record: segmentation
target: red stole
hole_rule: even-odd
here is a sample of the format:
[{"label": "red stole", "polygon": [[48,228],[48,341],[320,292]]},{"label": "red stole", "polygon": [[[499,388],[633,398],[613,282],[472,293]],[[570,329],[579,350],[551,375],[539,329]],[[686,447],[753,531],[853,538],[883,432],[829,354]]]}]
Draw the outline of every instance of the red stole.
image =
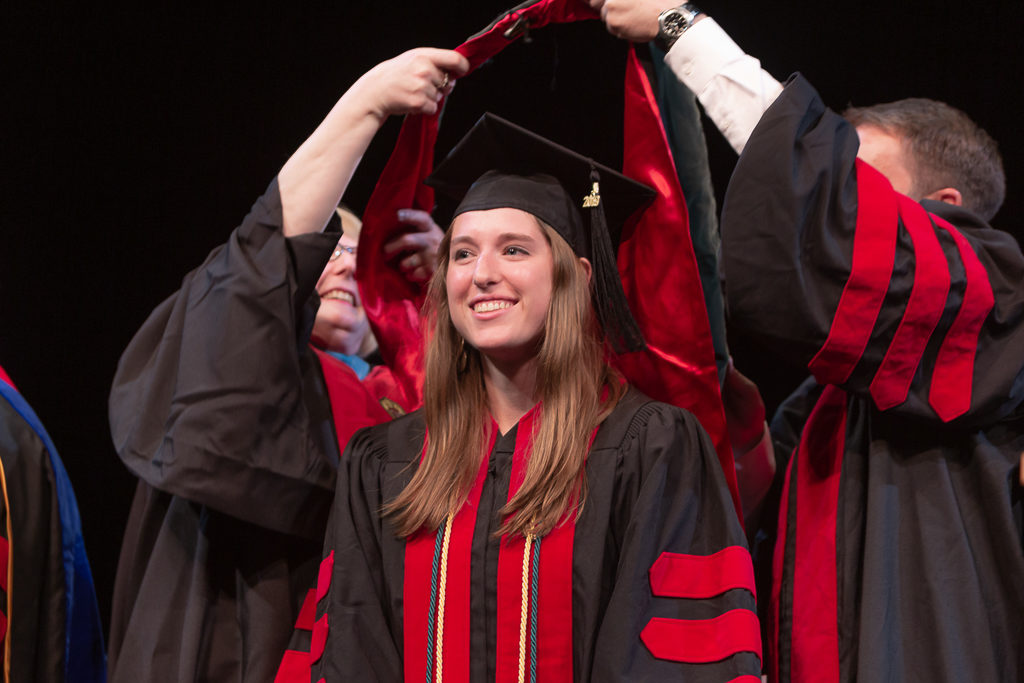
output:
[{"label": "red stole", "polygon": [[[572,566],[575,517],[570,511],[559,526],[542,538],[537,597],[537,679],[552,683],[571,683],[573,678],[572,605]],[[470,623],[471,551],[481,492],[498,431],[497,425],[492,422],[488,449],[468,498],[454,518],[449,542],[447,566],[439,567],[439,581],[445,581],[445,604],[443,626],[438,615],[436,628],[443,627],[442,676],[445,683],[467,683],[469,679],[471,653],[469,645]],[[437,680],[427,674],[427,650],[433,636],[429,625],[432,567],[438,535],[442,530],[420,531],[406,542],[404,584],[404,671],[406,681]],[[497,582],[497,631],[496,682],[517,682],[524,579],[522,570],[525,538],[503,535],[500,542]],[[539,403],[519,421],[512,462],[508,498],[512,497],[522,485],[540,412]]]},{"label": "red stole", "polygon": [[[469,682],[470,593],[471,583],[470,567],[473,534],[484,480],[498,430],[493,427],[487,449],[469,496],[453,519],[446,566],[439,568],[439,581],[445,584],[445,614],[435,616],[436,624],[444,630],[443,652],[433,651],[432,670],[436,670],[436,662],[440,655],[443,680],[453,683]],[[421,530],[407,540],[405,554],[403,608],[404,671],[406,681],[436,680],[432,672],[428,678],[427,648],[434,638],[429,622],[433,557],[438,533],[443,533],[443,529],[434,531]]]},{"label": "red stole", "polygon": [[[541,545],[537,602],[537,680],[553,683],[573,683],[572,603],[572,567],[575,514],[570,510],[558,526],[540,539]],[[497,640],[496,683],[515,683],[518,679],[523,591],[524,585],[529,587],[529,576],[523,578],[525,537],[502,535],[500,545],[498,571]],[[508,500],[512,499],[523,483],[534,436],[538,427],[541,410],[539,403],[519,421],[509,484]],[[535,683],[526,675],[526,683]]]}]

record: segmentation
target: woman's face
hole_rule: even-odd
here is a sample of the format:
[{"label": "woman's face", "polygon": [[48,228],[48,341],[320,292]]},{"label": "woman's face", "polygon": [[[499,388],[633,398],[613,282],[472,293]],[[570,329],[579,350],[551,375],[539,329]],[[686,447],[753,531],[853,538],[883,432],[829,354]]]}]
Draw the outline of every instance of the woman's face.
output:
[{"label": "woman's face", "polygon": [[535,355],[542,337],[553,288],[553,259],[552,250],[536,219],[520,209],[497,208],[460,214],[453,223],[446,282],[447,296],[452,322],[464,339],[489,359],[504,364],[527,361]]},{"label": "woman's face", "polygon": [[357,240],[347,235],[343,235],[317,283],[316,290],[321,299],[312,333],[313,340],[317,345],[329,350],[355,356],[361,347],[369,329],[368,319],[362,306],[355,277],[356,253]]}]

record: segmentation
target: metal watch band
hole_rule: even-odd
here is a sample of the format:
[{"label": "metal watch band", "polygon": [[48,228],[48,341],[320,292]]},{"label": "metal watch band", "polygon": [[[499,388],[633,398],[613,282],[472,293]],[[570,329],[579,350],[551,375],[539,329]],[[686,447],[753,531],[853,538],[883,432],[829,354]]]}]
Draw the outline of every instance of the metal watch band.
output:
[{"label": "metal watch band", "polygon": [[703,12],[692,3],[686,3],[676,7],[667,9],[660,13],[658,20],[659,30],[654,42],[666,53],[683,33],[690,28],[694,21]]}]

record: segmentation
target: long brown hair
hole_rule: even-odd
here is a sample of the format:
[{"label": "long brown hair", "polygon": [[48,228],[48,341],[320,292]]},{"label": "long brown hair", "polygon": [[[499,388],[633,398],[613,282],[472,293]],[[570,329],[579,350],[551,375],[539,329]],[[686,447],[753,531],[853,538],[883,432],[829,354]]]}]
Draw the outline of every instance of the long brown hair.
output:
[{"label": "long brown hair", "polygon": [[[553,254],[553,290],[537,358],[537,395],[543,406],[539,426],[533,436],[532,449],[521,488],[500,512],[505,519],[500,533],[541,535],[553,529],[567,512],[580,513],[585,497],[584,468],[591,432],[611,411],[625,390],[617,374],[604,362],[604,349],[593,311],[588,277],[576,254],[554,229],[537,219]],[[428,433],[426,453],[412,480],[399,496],[385,506],[399,536],[406,538],[422,528],[435,529],[462,506],[479,469],[490,436],[487,400],[480,353],[464,341],[451,322],[446,286],[451,234],[449,229],[439,247],[439,263],[428,289],[425,311],[431,332],[427,343],[423,410]]]}]

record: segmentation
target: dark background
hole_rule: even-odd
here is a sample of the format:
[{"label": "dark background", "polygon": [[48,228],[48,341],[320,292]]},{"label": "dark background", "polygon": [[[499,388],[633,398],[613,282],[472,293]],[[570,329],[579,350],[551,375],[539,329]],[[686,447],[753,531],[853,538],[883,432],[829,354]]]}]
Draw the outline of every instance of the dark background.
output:
[{"label": "dark background", "polygon": [[[134,482],[111,447],[106,414],[107,394],[119,355],[146,316],[212,248],[223,241],[284,162],[351,82],[375,63],[418,45],[453,47],[489,23],[509,2],[338,3],[328,10],[252,2],[243,13],[208,7],[192,10],[154,7],[123,13],[17,4],[5,9],[2,48],[5,75],[4,192],[0,256],[0,361],[48,427],[75,485],[104,618],[108,616],[113,574]],[[1019,2],[976,4],[916,0],[900,4],[799,2],[702,3],[749,53],[780,79],[800,69],[834,108],[921,95],[944,100],[967,111],[1001,143],[1010,196],[993,224],[1014,231],[1024,210],[1024,135],[1018,120],[1024,104],[1021,51],[1024,10]],[[439,147],[446,147],[486,106],[613,165],[621,156],[621,46],[594,21],[587,25],[535,32],[533,44],[510,47],[499,60],[458,86],[446,114]],[[738,365],[761,383],[771,407],[799,375],[740,340],[732,340]],[[377,137],[345,199],[360,211],[389,152],[398,126],[392,123]],[[720,197],[736,157],[713,128],[708,132],[715,181]]]}]

